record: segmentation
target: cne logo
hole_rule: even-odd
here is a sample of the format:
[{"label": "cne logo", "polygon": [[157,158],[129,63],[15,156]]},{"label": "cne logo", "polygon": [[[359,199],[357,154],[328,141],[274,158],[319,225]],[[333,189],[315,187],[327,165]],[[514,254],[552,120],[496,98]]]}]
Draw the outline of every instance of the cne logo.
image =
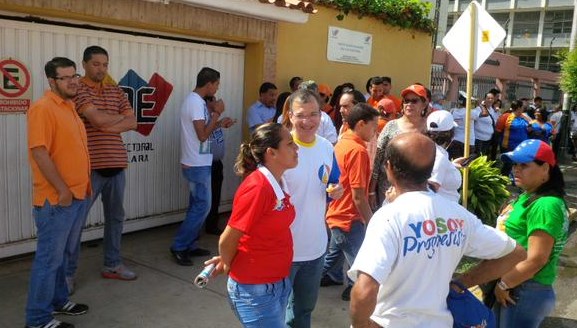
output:
[{"label": "cne logo", "polygon": [[137,132],[144,136],[148,136],[152,131],[158,118],[163,110],[173,90],[173,86],[157,73],[154,73],[148,82],[141,78],[135,71],[131,69],[126,74],[119,82],[119,86],[126,94],[129,101],[134,109],[138,124],[137,128]]}]

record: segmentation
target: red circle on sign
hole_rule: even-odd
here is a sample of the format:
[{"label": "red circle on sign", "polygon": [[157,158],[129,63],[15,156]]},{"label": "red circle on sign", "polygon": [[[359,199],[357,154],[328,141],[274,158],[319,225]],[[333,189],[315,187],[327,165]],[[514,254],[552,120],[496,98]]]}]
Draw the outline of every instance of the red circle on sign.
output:
[{"label": "red circle on sign", "polygon": [[[0,75],[7,76],[10,81],[18,88],[14,93],[7,92],[0,87],[0,94],[6,97],[13,98],[19,97],[27,91],[30,86],[30,74],[24,65],[16,60],[9,59],[7,60],[0,61]],[[4,67],[10,64],[17,66],[25,74],[26,80],[24,86],[17,82],[13,79],[14,78],[10,79],[11,76],[9,72],[5,71]]]}]

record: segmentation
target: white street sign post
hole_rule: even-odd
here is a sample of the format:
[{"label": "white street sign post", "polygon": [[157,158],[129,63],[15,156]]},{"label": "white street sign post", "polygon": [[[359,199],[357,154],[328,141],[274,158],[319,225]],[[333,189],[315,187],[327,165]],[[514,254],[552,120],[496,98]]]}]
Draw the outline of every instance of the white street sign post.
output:
[{"label": "white street sign post", "polygon": [[[477,1],[472,1],[444,38],[442,42],[444,46],[467,72],[467,98],[465,124],[465,139],[464,156],[468,158],[469,154],[470,117],[472,108],[470,100],[472,96],[473,78],[474,72],[480,68],[485,61],[504,39],[506,35],[506,32]],[[463,206],[467,208],[468,184],[468,168],[464,168],[463,173],[463,186],[462,190]]]}]

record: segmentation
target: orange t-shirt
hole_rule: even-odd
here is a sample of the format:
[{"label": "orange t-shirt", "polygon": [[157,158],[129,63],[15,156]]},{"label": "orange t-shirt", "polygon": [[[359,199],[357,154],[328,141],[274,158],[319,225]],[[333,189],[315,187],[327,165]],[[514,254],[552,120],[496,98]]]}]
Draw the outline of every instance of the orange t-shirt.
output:
[{"label": "orange t-shirt", "polygon": [[86,132],[82,121],[76,112],[73,101],[63,99],[51,91],[47,91],[44,96],[32,105],[27,113],[29,160],[31,165],[33,178],[33,206],[43,206],[47,199],[51,205],[57,205],[59,196],[56,190],[43,175],[33,157],[31,152],[33,148],[42,147],[46,148],[60,175],[76,199],[84,199],[91,193],[90,178],[90,166]]},{"label": "orange t-shirt", "polygon": [[353,221],[362,221],[361,216],[353,201],[352,188],[363,188],[367,197],[371,171],[370,166],[369,154],[366,148],[366,142],[359,137],[351,129],[343,134],[341,138],[334,147],[334,152],[341,174],[339,182],[345,191],[340,199],[332,201],[329,205],[326,216],[326,220],[329,228],[338,228],[345,232],[349,232]]}]

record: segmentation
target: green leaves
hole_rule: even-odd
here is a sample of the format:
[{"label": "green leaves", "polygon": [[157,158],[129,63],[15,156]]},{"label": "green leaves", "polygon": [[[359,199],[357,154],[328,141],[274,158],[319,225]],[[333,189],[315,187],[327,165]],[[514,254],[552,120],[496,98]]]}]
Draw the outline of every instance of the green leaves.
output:
[{"label": "green leaves", "polygon": [[568,52],[562,62],[561,67],[561,88],[564,92],[569,94],[573,98],[577,97],[577,48],[572,51]]},{"label": "green leaves", "polygon": [[510,183],[509,178],[501,175],[499,168],[493,166],[494,161],[489,161],[486,156],[481,156],[471,162],[469,166],[468,207],[469,210],[474,213],[486,224],[491,226],[495,226],[496,217],[501,206],[508,198],[510,194],[506,187]]},{"label": "green leaves", "polygon": [[336,19],[341,20],[350,13],[357,14],[359,19],[365,16],[369,16],[379,19],[385,24],[399,27],[402,29],[412,29],[432,34],[435,30],[434,22],[427,16],[431,10],[432,4],[427,2],[422,2],[419,0],[317,0],[316,3],[339,10],[340,12]]}]

